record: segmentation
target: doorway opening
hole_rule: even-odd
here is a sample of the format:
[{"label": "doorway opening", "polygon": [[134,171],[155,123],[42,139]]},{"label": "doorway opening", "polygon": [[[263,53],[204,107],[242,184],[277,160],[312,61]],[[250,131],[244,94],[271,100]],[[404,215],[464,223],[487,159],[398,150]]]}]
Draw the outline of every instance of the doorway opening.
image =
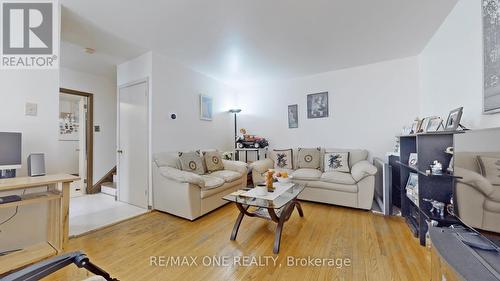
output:
[{"label": "doorway opening", "polygon": [[82,180],[72,183],[71,189],[71,197],[94,193],[93,186],[93,94],[64,88],[60,88],[59,99],[59,143],[61,159],[64,159],[64,170],[62,172],[79,176]]}]

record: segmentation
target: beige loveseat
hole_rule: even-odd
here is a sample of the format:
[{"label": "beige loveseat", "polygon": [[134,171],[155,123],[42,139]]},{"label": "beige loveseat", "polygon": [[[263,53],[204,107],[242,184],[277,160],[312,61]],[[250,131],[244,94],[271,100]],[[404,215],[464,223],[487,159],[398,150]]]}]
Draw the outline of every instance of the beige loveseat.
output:
[{"label": "beige loveseat", "polygon": [[235,161],[229,161],[223,160],[224,170],[218,171],[208,174],[200,175],[182,170],[177,152],[155,154],[153,164],[153,208],[157,210],[163,211],[186,219],[193,220],[227,203],[222,197],[246,186],[248,169],[246,163]]},{"label": "beige loveseat", "polygon": [[500,233],[500,185],[492,185],[490,181],[481,175],[479,165],[477,159],[477,155],[494,158],[500,158],[500,152],[481,153],[461,152],[457,152],[455,156],[455,175],[463,178],[457,179],[456,190],[456,206],[458,210],[458,214],[463,221],[470,226],[481,229]]},{"label": "beige loveseat", "polygon": [[[321,161],[320,169],[297,169],[297,150],[294,148],[293,153],[294,158],[293,165],[293,170],[287,170],[292,177],[292,181],[298,183],[302,183],[306,185],[305,190],[299,195],[299,199],[344,206],[368,210],[371,210],[374,194],[375,176],[377,169],[367,160],[368,156],[368,151],[364,150],[326,149],[326,151],[349,152],[349,166],[352,168],[350,173],[339,172],[335,171],[331,172],[323,172],[325,148],[321,150]],[[274,163],[270,158],[252,163],[252,177],[255,185],[264,181],[264,173],[268,170],[274,168]],[[281,171],[279,168],[275,170]]]}]

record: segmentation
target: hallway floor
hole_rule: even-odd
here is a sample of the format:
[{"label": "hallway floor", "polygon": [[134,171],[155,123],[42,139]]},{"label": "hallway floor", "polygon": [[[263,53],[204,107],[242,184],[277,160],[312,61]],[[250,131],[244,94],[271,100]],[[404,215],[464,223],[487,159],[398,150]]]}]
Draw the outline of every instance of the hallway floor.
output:
[{"label": "hallway floor", "polygon": [[112,196],[100,193],[96,194],[86,195],[75,197],[70,199],[69,224],[69,236],[77,236],[88,232],[97,229],[134,217],[147,212],[148,210],[144,209],[125,203],[117,201]]}]

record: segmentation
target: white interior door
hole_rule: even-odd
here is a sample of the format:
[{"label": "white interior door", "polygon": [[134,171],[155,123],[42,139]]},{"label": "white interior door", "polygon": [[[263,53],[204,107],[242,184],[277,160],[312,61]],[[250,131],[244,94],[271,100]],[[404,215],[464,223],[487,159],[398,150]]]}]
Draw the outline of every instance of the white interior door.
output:
[{"label": "white interior door", "polygon": [[140,207],[147,208],[148,202],[148,181],[149,183],[148,169],[149,162],[148,151],[148,82],[142,82],[122,87],[119,90],[119,110],[118,108],[119,122],[118,155],[118,200],[135,205]]}]

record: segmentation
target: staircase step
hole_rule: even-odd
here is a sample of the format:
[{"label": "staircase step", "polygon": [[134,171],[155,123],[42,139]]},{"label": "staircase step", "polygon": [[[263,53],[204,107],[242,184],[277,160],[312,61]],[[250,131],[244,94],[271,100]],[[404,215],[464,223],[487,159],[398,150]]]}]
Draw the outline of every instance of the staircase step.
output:
[{"label": "staircase step", "polygon": [[108,183],[103,183],[101,186],[101,193],[113,196],[116,196],[116,183],[106,182]]},{"label": "staircase step", "polygon": [[116,185],[117,186],[116,182],[105,182],[101,184],[101,188],[103,186],[110,188],[116,189]]}]

